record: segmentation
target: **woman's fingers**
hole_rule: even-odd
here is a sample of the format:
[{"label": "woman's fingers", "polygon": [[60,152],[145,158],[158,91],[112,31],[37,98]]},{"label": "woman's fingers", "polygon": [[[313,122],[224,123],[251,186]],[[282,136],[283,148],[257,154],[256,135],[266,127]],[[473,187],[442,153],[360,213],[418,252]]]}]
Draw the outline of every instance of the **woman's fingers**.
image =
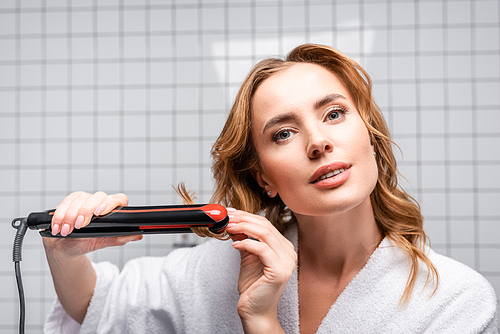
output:
[{"label": "woman's fingers", "polygon": [[[262,217],[240,211],[238,212],[231,212],[231,218],[226,230],[233,235],[233,247],[238,250],[248,252],[257,256],[264,267],[264,272],[269,280],[273,276],[282,278],[275,281],[281,283],[288,280],[295,267],[297,260],[297,256],[293,244],[286,239],[268,220]],[[250,239],[246,238],[247,235]]]},{"label": "woman's fingers", "polygon": [[83,193],[76,197],[73,202],[67,210],[64,218],[64,222],[61,229],[61,235],[66,236],[73,231],[74,228],[81,228],[86,223],[90,222],[93,215],[94,207],[98,205],[106,198],[107,194],[102,192],[98,192],[92,195],[87,193]]},{"label": "woman's fingers", "polygon": [[57,208],[54,214],[52,221],[52,234],[55,235],[60,232],[66,236],[72,228],[77,215],[77,211],[75,211],[74,205],[75,201],[78,203],[82,203],[91,195],[87,193],[83,192],[74,192],[67,196],[61,203]]},{"label": "woman's fingers", "polygon": [[272,268],[268,270],[264,270],[264,274],[269,281],[273,281],[277,283],[286,283],[289,279],[295,267],[295,262],[290,258],[284,258],[279,256],[277,252],[264,242],[260,242],[250,239],[245,239],[243,240],[234,242],[233,247],[238,250],[242,251],[246,251],[259,257],[260,260],[265,268]]},{"label": "woman's fingers", "polygon": [[73,197],[73,201],[66,210],[64,218],[62,223],[60,232],[61,236],[66,236],[72,232],[75,227],[79,228],[83,225],[85,221],[90,221],[93,215],[92,210],[89,210],[89,207],[93,202],[95,206],[102,201],[107,195],[104,193],[100,192],[93,195],[88,193],[83,192],[79,192],[76,196]]},{"label": "woman's fingers", "polygon": [[105,215],[110,212],[114,209],[118,207],[128,206],[128,197],[124,194],[121,193],[112,195],[108,195],[103,192],[97,192],[85,202],[79,211],[79,217],[84,218],[76,222],[75,228],[79,228],[87,226],[90,222],[93,216],[100,216]]},{"label": "woman's fingers", "polygon": [[42,237],[42,238],[45,249],[48,255],[52,258],[57,260],[73,258],[104,248],[116,246],[122,246],[131,241],[138,241],[142,239],[143,235],[130,235],[132,236],[109,237],[87,238],[66,238],[62,239]]},{"label": "woman's fingers", "polygon": [[283,289],[292,275],[296,265],[297,257],[293,244],[289,241],[264,217],[237,210],[229,210],[230,221],[226,229],[233,239],[233,247],[240,251],[241,261],[238,283],[238,290],[240,294],[240,299],[238,303],[238,314],[244,319],[251,321],[257,317],[261,319],[265,317],[270,319],[276,316],[276,308]]},{"label": "woman's fingers", "polygon": [[93,194],[82,192],[76,192],[67,196],[57,208],[52,221],[52,234],[55,235],[60,232],[62,236],[66,236],[72,232],[74,228],[81,228],[89,224],[93,216],[105,215],[118,206],[124,206],[128,205],[128,198],[125,194],[121,194],[108,195],[103,192],[97,192]]},{"label": "woman's fingers", "polygon": [[282,241],[283,245],[287,247],[293,253],[295,253],[293,244],[282,235],[265,217],[258,215],[250,214],[246,212],[242,211],[235,210],[231,212],[232,219],[231,221],[236,223],[239,222],[249,222],[261,226],[263,229],[272,228],[267,230],[267,232],[271,232],[277,238]]},{"label": "woman's fingers", "polygon": [[[132,241],[138,241],[143,239],[143,235],[131,235],[127,236],[111,237],[91,238],[91,242],[88,246],[88,249],[85,249],[84,252],[87,253],[102,249],[109,247],[122,246]],[[72,238],[68,238],[67,241]]]},{"label": "woman's fingers", "polygon": [[94,208],[93,213],[93,214],[97,216],[104,215],[110,212],[117,207],[127,206],[128,204],[128,198],[125,194],[121,193],[117,193],[119,194],[107,195],[106,195],[99,205]]},{"label": "woman's fingers", "polygon": [[[238,212],[231,213],[232,217],[231,218],[230,223],[226,229],[231,234],[235,234],[239,235],[243,234],[249,237],[263,242],[269,245],[278,255],[283,261],[291,261],[295,264],[297,256],[292,243],[288,240],[268,221],[263,217],[250,214],[240,211]],[[234,237],[233,240],[237,240]]]},{"label": "woman's fingers", "polygon": [[[101,205],[108,195],[103,192],[96,192],[94,195],[90,196],[82,203],[75,203],[76,218],[74,228],[78,229],[87,225],[90,221],[95,213],[96,209]],[[69,220],[70,220],[75,217],[70,217]]]},{"label": "woman's fingers", "polygon": [[122,246],[128,243],[128,242],[139,241],[143,239],[143,235],[134,235],[130,236],[126,236],[116,237],[115,241],[114,239],[114,244],[108,245],[111,246]]},{"label": "woman's fingers", "polygon": [[[271,232],[269,227],[264,227],[250,223],[243,222],[239,223],[230,223],[235,225],[228,226],[227,231],[230,233],[244,234],[255,240],[247,239],[241,241],[250,241],[252,246],[261,244],[266,246],[275,253],[278,258],[284,263],[288,265],[294,265],[296,254],[280,237],[277,237]],[[246,249],[251,252],[256,248]],[[253,253],[259,256],[264,253],[260,252],[259,254]],[[264,262],[263,260],[263,265],[268,265]]]}]

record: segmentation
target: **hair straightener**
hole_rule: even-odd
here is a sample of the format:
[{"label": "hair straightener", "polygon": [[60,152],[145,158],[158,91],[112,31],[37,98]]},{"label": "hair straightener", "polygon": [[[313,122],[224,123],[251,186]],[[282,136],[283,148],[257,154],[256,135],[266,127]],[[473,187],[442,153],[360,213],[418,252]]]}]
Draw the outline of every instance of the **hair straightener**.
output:
[{"label": "hair straightener", "polygon": [[24,333],[25,311],[24,293],[21,276],[20,263],[22,259],[22,243],[27,229],[38,230],[41,236],[45,237],[68,238],[81,238],[110,237],[145,234],[158,234],[187,233],[192,232],[190,227],[208,227],[212,233],[221,233],[227,225],[229,220],[226,208],[217,204],[192,204],[190,205],[153,206],[134,206],[120,207],[103,216],[94,216],[88,225],[80,229],[75,229],[68,236],[63,237],[59,234],[53,236],[51,232],[51,223],[55,210],[51,210],[30,213],[27,217],[17,218],[12,221],[12,225],[17,231],[14,242],[13,253],[13,261],[15,265],[15,270],[20,302],[20,316],[19,333]]},{"label": "hair straightener", "polygon": [[[80,229],[75,229],[66,238],[110,237],[143,234],[156,234],[187,233],[191,232],[190,227],[207,227],[214,233],[221,232],[226,226],[228,222],[227,211],[223,206],[216,204],[196,204],[192,205],[162,206],[134,206],[120,207],[103,216],[95,216],[87,226]],[[23,218],[18,218],[13,221],[13,227],[17,222],[25,220],[29,229],[40,231],[40,235],[44,237],[63,237],[59,234],[53,236],[51,232],[51,224],[55,209],[41,212],[34,212]]]}]

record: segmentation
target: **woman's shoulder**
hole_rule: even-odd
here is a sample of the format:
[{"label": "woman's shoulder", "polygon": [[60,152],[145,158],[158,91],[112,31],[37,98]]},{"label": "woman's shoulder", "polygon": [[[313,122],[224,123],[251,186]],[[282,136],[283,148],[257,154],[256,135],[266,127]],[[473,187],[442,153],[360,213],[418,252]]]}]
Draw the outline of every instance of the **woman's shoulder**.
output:
[{"label": "woman's shoulder", "polygon": [[[431,295],[414,293],[420,307],[424,307],[430,315],[434,328],[453,328],[459,331],[469,332],[473,327],[473,332],[480,331],[489,333],[492,328],[496,334],[497,312],[497,301],[494,289],[487,279],[475,270],[464,264],[446,256],[437,253],[431,249],[427,249],[429,258],[437,269],[439,280],[437,288]],[[423,268],[419,269],[420,282],[426,281],[428,271],[422,263]],[[435,289],[435,284],[426,284],[426,291],[431,292]]]},{"label": "woman's shoulder", "polygon": [[[475,305],[484,310],[496,310],[497,301],[494,289],[488,280],[475,270],[464,264],[449,257],[439,254],[433,250],[426,246],[425,253],[437,270],[438,276],[438,281],[433,276],[426,264],[419,260],[418,274],[415,283],[414,291],[412,295],[419,303],[425,300],[425,305],[434,305],[440,308],[452,307],[466,309],[471,305]],[[379,270],[387,270],[387,274],[394,278],[398,278],[399,283],[403,279],[405,283],[408,277],[409,263],[405,253],[402,249],[396,246],[394,242],[387,238],[379,245],[378,258],[378,262],[383,263]],[[436,282],[438,283],[436,290]]]},{"label": "woman's shoulder", "polygon": [[[444,255],[438,253],[425,245],[425,253],[437,270],[439,279],[439,286],[436,295],[439,295],[446,291],[446,295],[459,294],[468,294],[473,297],[478,294],[486,298],[482,300],[485,300],[496,303],[495,291],[489,281],[478,272],[465,264]],[[389,238],[385,238],[379,247],[386,252],[381,253],[386,261],[390,261],[391,268],[400,272],[407,272],[408,268],[408,262],[405,252],[400,248]],[[434,284],[426,284],[428,277],[431,281],[433,277],[425,263],[419,261],[417,283],[416,287],[425,286],[429,288]],[[389,253],[391,260],[387,260]]]},{"label": "woman's shoulder", "polygon": [[460,291],[465,290],[472,290],[490,297],[496,301],[495,292],[493,288],[486,278],[484,277],[478,272],[465,264],[431,250],[429,251],[428,257],[437,268],[440,280],[440,285],[442,285],[443,289]]},{"label": "woman's shoulder", "polygon": [[442,255],[430,250],[428,256],[437,269],[439,277],[439,285],[434,296],[437,303],[448,309],[456,311],[461,310],[466,310],[469,315],[478,319],[483,318],[486,320],[496,319],[497,301],[496,295],[494,289],[487,279],[478,272],[470,267],[449,257]]}]

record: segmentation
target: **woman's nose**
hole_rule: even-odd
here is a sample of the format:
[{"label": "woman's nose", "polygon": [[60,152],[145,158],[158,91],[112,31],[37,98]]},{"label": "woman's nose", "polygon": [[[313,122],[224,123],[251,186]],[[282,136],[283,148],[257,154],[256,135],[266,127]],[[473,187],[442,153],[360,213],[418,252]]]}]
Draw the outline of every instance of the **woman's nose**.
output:
[{"label": "woman's nose", "polygon": [[316,158],[321,155],[328,152],[332,152],[334,147],[333,142],[327,135],[323,133],[319,130],[315,130],[310,133],[309,138],[309,142],[307,148],[307,152],[308,156],[312,159]]}]

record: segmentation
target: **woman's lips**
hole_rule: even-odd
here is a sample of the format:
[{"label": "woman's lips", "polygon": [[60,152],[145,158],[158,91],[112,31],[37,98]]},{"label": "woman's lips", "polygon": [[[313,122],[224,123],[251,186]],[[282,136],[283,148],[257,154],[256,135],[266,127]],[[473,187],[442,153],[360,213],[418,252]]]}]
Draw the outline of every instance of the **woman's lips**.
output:
[{"label": "woman's lips", "polygon": [[338,169],[332,172],[328,172],[328,173],[323,175],[319,177],[317,181],[315,181],[315,182],[328,178],[335,176],[342,172],[344,172],[345,169],[343,168],[339,169]]},{"label": "woman's lips", "polygon": [[311,178],[309,182],[317,186],[324,187],[333,187],[337,186],[341,184],[347,180],[351,172],[350,168],[351,166],[345,163],[341,162],[334,162],[320,167],[316,171]]}]

